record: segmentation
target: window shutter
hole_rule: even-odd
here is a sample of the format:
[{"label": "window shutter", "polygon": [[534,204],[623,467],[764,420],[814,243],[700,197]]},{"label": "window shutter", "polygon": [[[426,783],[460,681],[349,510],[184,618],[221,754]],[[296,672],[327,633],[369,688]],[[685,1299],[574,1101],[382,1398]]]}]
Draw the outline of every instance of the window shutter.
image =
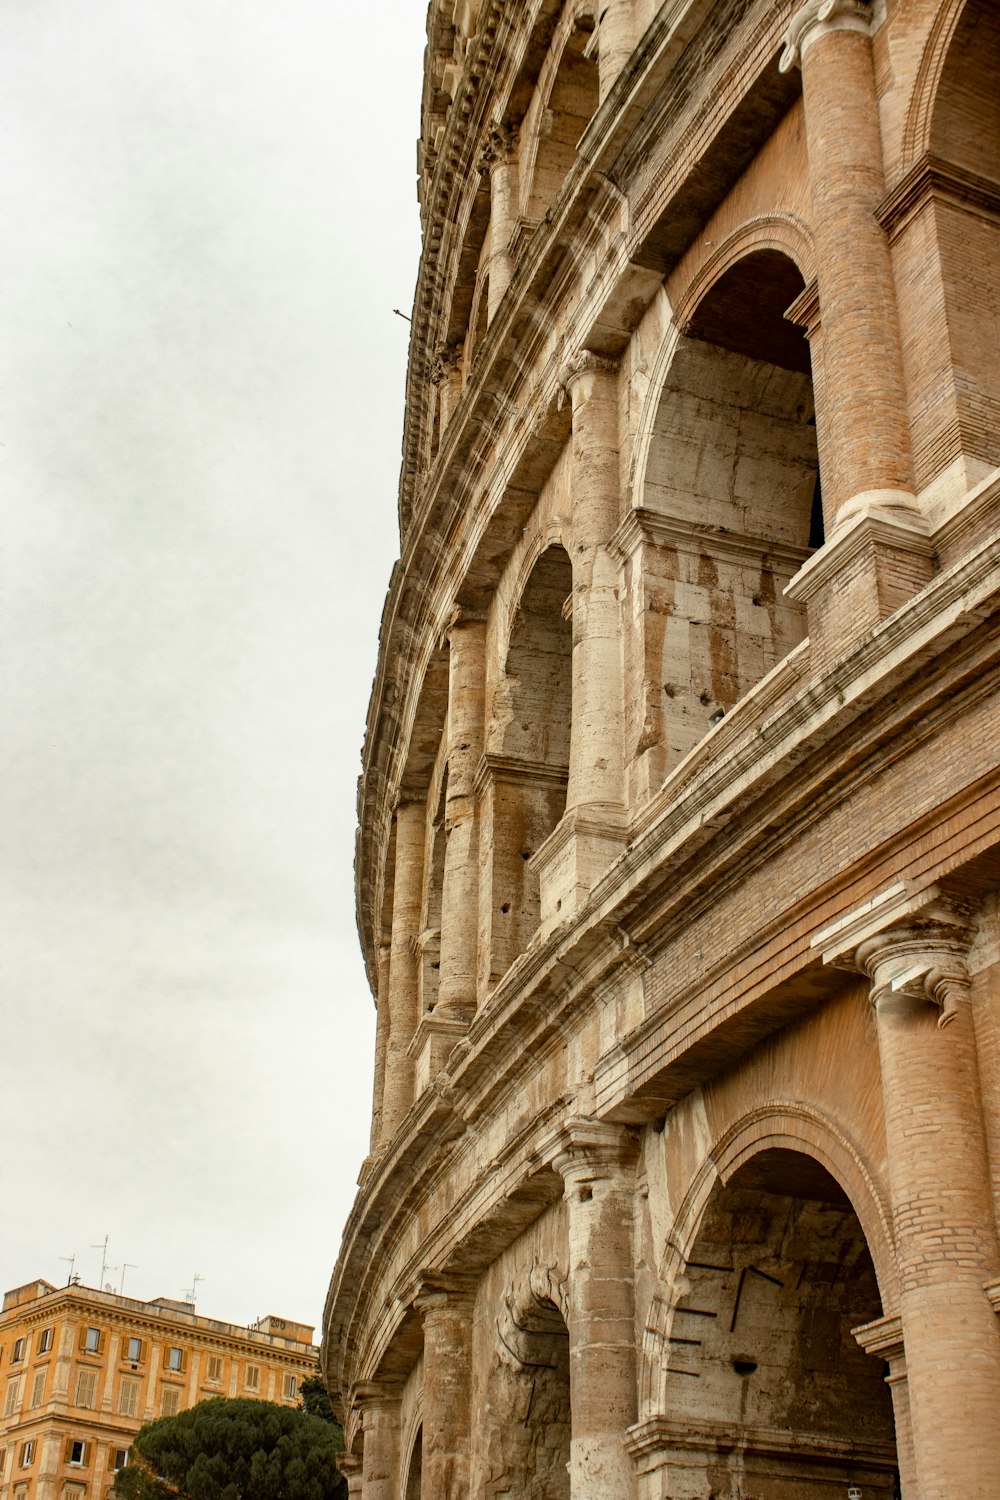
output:
[{"label": "window shutter", "polygon": [[73,1440],[68,1438],[65,1445],[64,1462],[68,1463],[71,1462],[73,1453]]}]

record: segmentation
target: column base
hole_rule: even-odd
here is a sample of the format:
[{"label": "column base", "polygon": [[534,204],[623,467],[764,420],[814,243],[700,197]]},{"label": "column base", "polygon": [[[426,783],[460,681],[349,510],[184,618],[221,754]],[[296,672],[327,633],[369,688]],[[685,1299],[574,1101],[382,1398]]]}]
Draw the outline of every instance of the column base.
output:
[{"label": "column base", "polygon": [[628,843],[624,812],[619,804],[586,804],[566,812],[553,832],[531,858],[528,866],[539,878],[540,929],[543,939],[584,904],[595,886]]},{"label": "column base", "polygon": [[415,1093],[417,1097],[427,1088],[432,1080],[445,1066],[454,1047],[467,1034],[468,1026],[464,1021],[438,1017],[432,1012],[421,1018],[409,1048],[409,1056],[413,1059],[415,1067]]},{"label": "column base", "polygon": [[857,640],[898,609],[930,580],[933,573],[935,553],[927,522],[910,498],[899,491],[875,491],[856,497],[844,508],[827,542],[795,574],[784,590],[786,596],[806,607],[811,657],[818,671],[846,652]]}]

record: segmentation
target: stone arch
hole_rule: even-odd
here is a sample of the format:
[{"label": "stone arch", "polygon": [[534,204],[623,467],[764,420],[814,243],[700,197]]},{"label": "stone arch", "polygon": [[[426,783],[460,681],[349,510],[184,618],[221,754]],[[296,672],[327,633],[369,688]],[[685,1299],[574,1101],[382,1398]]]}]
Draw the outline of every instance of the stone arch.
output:
[{"label": "stone arch", "polygon": [[540,915],[539,882],[530,860],[554,829],[565,809],[572,706],[572,627],[567,603],[572,596],[572,567],[562,543],[551,541],[533,560],[510,616],[510,629],[489,714],[484,779],[481,789],[482,845],[487,851],[481,907],[480,993],[488,992],[527,946],[538,927]]},{"label": "stone arch", "polygon": [[645,403],[632,494],[637,517],[628,564],[641,640],[642,711],[627,728],[626,765],[633,784],[654,790],[721,717],[800,643],[806,635],[805,608],[785,596],[784,588],[824,536],[809,345],[800,328],[784,315],[803,290],[814,260],[808,231],[790,216],[773,216],[740,227],[702,268],[675,308],[674,326],[661,352]]},{"label": "stone arch", "polygon": [[531,226],[544,219],[576,159],[577,145],[599,104],[598,69],[596,59],[590,53],[589,43],[594,27],[593,7],[585,2],[570,6],[556,33],[548,55],[539,74],[535,95],[524,119],[520,163],[520,202],[522,219]]},{"label": "stone arch", "polygon": [[507,1287],[494,1322],[494,1357],[487,1377],[484,1401],[484,1448],[480,1461],[488,1479],[486,1494],[530,1495],[536,1500],[569,1500],[570,1407],[569,1341],[566,1320],[567,1273],[558,1267],[534,1265],[527,1279]]},{"label": "stone arch", "polygon": [[[762,1463],[794,1485],[860,1484],[865,1493],[888,1498],[894,1493],[896,1462],[891,1406],[879,1366],[860,1351],[850,1331],[894,1309],[896,1291],[886,1208],[859,1153],[835,1126],[815,1112],[793,1104],[777,1104],[744,1117],[723,1134],[709,1151],[680,1208],[661,1271],[661,1291],[648,1318],[641,1382],[641,1420],[656,1428],[671,1486],[696,1485],[709,1470],[712,1492],[721,1498],[742,1492]],[[698,1443],[689,1442],[690,1427],[698,1428]]]},{"label": "stone arch", "polygon": [[944,0],[936,10],[918,68],[904,126],[901,164],[904,171],[912,167],[931,147],[932,118],[945,66],[955,34],[966,7],[967,0]]}]

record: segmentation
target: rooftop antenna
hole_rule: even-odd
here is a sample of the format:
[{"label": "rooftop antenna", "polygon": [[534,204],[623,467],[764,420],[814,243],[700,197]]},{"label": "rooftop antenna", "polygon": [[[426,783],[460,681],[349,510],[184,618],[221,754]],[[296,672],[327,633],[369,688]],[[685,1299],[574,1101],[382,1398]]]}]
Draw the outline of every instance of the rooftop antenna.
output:
[{"label": "rooftop antenna", "polygon": [[192,1280],[192,1285],[189,1289],[185,1289],[182,1294],[186,1300],[194,1304],[196,1301],[197,1287],[199,1283],[206,1279],[199,1273],[195,1273]]},{"label": "rooftop antenna", "polygon": [[123,1288],[127,1269],[135,1269],[140,1267],[135,1263],[124,1262],[121,1266],[121,1278],[118,1291],[119,1296],[123,1295]]},{"label": "rooftop antenna", "polygon": [[69,1264],[69,1270],[66,1285],[73,1285],[74,1279],[75,1261],[76,1257],[75,1253],[69,1256],[60,1256],[59,1259]]},{"label": "rooftop antenna", "polygon": [[109,1234],[106,1233],[102,1244],[93,1244],[90,1248],[102,1250],[102,1260],[100,1276],[98,1286],[104,1286],[106,1272],[108,1268],[107,1255],[109,1240]]}]

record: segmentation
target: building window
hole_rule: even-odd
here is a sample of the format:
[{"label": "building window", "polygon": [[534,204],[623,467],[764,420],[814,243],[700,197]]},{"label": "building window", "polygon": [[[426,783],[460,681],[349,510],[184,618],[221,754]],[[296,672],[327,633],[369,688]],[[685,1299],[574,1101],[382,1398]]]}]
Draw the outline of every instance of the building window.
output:
[{"label": "building window", "polygon": [[66,1458],[67,1463],[77,1466],[83,1466],[87,1463],[88,1451],[88,1443],[83,1440],[71,1440],[67,1443]]},{"label": "building window", "polygon": [[222,1376],[222,1358],[219,1356],[209,1356],[207,1367],[207,1381],[210,1383],[220,1383]]},{"label": "building window", "polygon": [[36,1372],[34,1376],[30,1401],[30,1406],[33,1410],[38,1407],[43,1403],[44,1397],[44,1390],[46,1378],[46,1370],[43,1369]]},{"label": "building window", "polygon": [[14,1486],[14,1500],[27,1500],[28,1489],[28,1485],[23,1483]]},{"label": "building window", "polygon": [[22,1468],[30,1466],[33,1462],[35,1447],[35,1439],[30,1439],[21,1445],[19,1464]]},{"label": "building window", "polygon": [[93,1327],[87,1327],[84,1333],[83,1346],[85,1352],[95,1354],[100,1352],[101,1338],[100,1329]]},{"label": "building window", "polygon": [[286,1373],[283,1377],[282,1394],[285,1399],[295,1399],[297,1392],[297,1376]]},{"label": "building window", "polygon": [[126,1343],[126,1350],[125,1357],[129,1362],[136,1363],[140,1361],[142,1356],[142,1339],[135,1337],[129,1337]]},{"label": "building window", "polygon": [[177,1414],[180,1408],[180,1400],[181,1392],[179,1387],[168,1386],[163,1388],[161,1407],[161,1415],[166,1416],[172,1416]]},{"label": "building window", "polygon": [[4,1410],[4,1416],[9,1417],[16,1414],[20,1406],[22,1391],[23,1377],[18,1376],[8,1380]]},{"label": "building window", "polygon": [[80,1369],[77,1376],[75,1405],[82,1407],[93,1407],[95,1401],[96,1383],[96,1372],[89,1369]]},{"label": "building window", "polygon": [[53,1340],[53,1329],[50,1327],[39,1332],[37,1340],[37,1346],[36,1353],[40,1356],[51,1351]]},{"label": "building window", "polygon": [[129,1448],[112,1448],[112,1468],[115,1472],[127,1466],[129,1453]]},{"label": "building window", "polygon": [[26,1339],[23,1337],[19,1337],[14,1342],[11,1357],[11,1363],[17,1363],[23,1360],[24,1356]]},{"label": "building window", "polygon": [[257,1390],[260,1384],[260,1368],[255,1365],[247,1365],[245,1373],[245,1384],[248,1389]]},{"label": "building window", "polygon": [[183,1354],[181,1349],[177,1347],[170,1347],[167,1352],[166,1366],[167,1370],[179,1372],[183,1367]]},{"label": "building window", "polygon": [[120,1388],[118,1410],[120,1415],[132,1418],[136,1417],[138,1410],[138,1403],[140,1387],[140,1381],[123,1377]]},{"label": "building window", "polygon": [[7,1452],[6,1448],[0,1449],[0,1478],[2,1478],[4,1474],[6,1465],[6,1456]]}]

